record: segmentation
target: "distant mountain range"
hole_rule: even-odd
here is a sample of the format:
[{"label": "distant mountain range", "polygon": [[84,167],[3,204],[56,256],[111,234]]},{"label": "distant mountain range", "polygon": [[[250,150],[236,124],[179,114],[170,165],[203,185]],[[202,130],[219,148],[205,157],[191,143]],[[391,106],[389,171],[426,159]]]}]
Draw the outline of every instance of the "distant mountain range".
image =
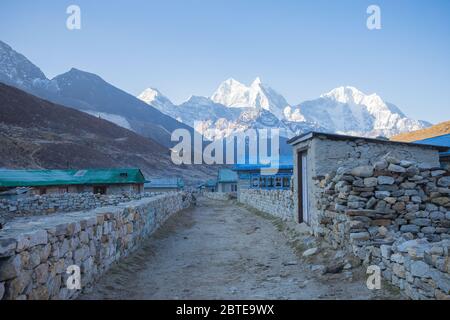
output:
[{"label": "distant mountain range", "polygon": [[75,69],[75,68],[50,80],[44,74],[41,70],[21,54],[15,51],[5,43],[0,41],[0,82],[14,86],[27,92],[52,102],[74,108],[110,121],[136,132],[142,135],[153,139],[163,145],[169,147],[173,145],[170,139],[171,132],[178,128],[184,128],[192,131],[191,127],[181,123],[171,117],[144,103],[135,97],[113,86],[94,74]]},{"label": "distant mountain range", "polygon": [[422,129],[431,125],[430,123],[409,118],[396,106],[383,100],[376,94],[367,95],[351,86],[336,88],[316,99],[292,105],[280,94],[257,78],[248,86],[232,79],[225,80],[210,97],[192,96],[182,104],[175,105],[157,89],[151,88],[144,90],[139,96],[135,97],[116,87],[94,74],[73,68],[67,72],[50,79],[35,65],[24,56],[0,40],[0,81],[52,102],[79,110],[114,123],[151,139],[168,148],[175,144],[169,140],[174,129],[183,128],[193,132],[194,129],[209,139],[219,139],[250,129],[279,129],[282,137],[287,138],[310,131],[330,132],[373,137],[382,135],[388,137],[401,133]]},{"label": "distant mountain range", "polygon": [[193,96],[181,105],[175,105],[157,89],[149,88],[143,91],[138,98],[177,120],[192,126],[197,122],[195,129],[203,133],[210,138],[223,138],[232,133],[242,131],[251,128],[278,128],[283,136],[290,137],[312,130],[373,137],[380,136],[390,136],[403,132],[421,129],[432,125],[425,121],[419,121],[409,118],[395,105],[383,101],[381,97],[376,94],[367,95],[352,86],[340,87],[322,95],[317,99],[303,102],[297,105],[290,105],[283,96],[268,86],[262,83],[259,77],[247,86],[233,79],[225,80],[210,97]]}]

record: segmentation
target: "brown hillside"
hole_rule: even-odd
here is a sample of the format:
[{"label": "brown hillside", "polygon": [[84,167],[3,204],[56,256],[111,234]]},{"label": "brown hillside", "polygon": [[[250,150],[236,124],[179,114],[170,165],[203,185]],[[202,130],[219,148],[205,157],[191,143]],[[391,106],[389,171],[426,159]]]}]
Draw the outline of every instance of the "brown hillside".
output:
[{"label": "brown hillside", "polygon": [[149,177],[154,176],[164,177],[171,176],[181,176],[190,181],[204,180],[213,174],[212,168],[201,166],[197,167],[177,166],[172,163],[168,149],[151,139],[143,137],[131,131],[104,120],[73,109],[51,103],[4,84],[0,83],[0,168],[52,168],[56,169],[75,168],[138,167]]},{"label": "brown hillside", "polygon": [[425,129],[404,133],[391,137],[390,141],[391,140],[396,141],[401,141],[410,142],[424,139],[442,135],[450,133],[450,121],[446,121],[435,125]]}]

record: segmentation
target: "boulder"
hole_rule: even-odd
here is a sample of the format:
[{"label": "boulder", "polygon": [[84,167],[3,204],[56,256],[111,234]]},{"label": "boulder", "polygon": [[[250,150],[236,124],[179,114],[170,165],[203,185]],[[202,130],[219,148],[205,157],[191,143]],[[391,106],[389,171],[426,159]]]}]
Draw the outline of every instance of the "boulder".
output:
[{"label": "boulder", "polygon": [[392,172],[398,173],[402,173],[406,172],[406,169],[404,167],[397,165],[391,163],[388,167],[388,170]]},{"label": "boulder", "polygon": [[378,179],[378,184],[383,185],[393,185],[395,181],[395,179],[393,177],[389,176],[380,176],[376,179]]},{"label": "boulder", "polygon": [[374,168],[371,166],[358,166],[360,167],[356,167],[351,170],[351,174],[358,177],[367,178],[372,176],[374,171]]}]

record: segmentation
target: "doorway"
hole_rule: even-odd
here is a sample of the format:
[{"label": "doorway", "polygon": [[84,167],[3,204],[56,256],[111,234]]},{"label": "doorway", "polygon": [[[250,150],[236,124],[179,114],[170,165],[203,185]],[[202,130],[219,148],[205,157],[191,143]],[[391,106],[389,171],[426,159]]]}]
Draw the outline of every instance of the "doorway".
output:
[{"label": "doorway", "polygon": [[298,219],[299,223],[304,222],[308,224],[309,223],[308,200],[308,192],[307,155],[307,151],[302,151],[297,153],[297,181],[298,213]]}]

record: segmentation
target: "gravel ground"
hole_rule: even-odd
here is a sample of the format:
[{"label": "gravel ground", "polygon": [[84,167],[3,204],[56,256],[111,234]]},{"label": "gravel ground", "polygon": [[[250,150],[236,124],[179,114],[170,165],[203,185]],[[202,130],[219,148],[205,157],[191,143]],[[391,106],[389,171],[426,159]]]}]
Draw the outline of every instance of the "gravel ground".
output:
[{"label": "gravel ground", "polygon": [[110,269],[90,291],[83,294],[79,299],[402,299],[399,293],[384,283],[382,290],[367,290],[364,270],[360,267],[352,270],[350,278],[347,273],[324,275],[311,271],[311,261],[303,259],[296,243],[296,248],[280,229],[280,222],[249,210],[231,201],[223,202],[200,198],[197,206],[173,216],[134,253]]}]

